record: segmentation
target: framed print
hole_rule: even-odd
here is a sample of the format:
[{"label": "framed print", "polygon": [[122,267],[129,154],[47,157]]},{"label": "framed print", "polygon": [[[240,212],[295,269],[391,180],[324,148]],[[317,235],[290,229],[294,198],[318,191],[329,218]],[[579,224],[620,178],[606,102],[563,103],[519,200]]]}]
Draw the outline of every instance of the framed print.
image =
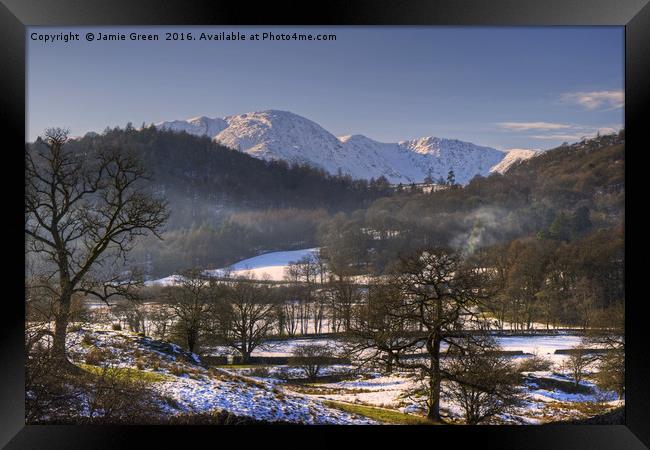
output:
[{"label": "framed print", "polygon": [[[370,445],[387,437],[443,445],[476,444],[502,448],[647,448],[648,366],[642,296],[631,295],[631,219],[634,170],[639,171],[648,97],[648,27],[650,8],[645,1],[493,2],[328,2],[315,7],[285,3],[254,5],[217,2],[34,2],[2,1],[4,122],[7,126],[7,233],[13,235],[6,282],[12,289],[5,301],[2,443],[9,448],[130,448],[138,438],[153,446],[190,445],[190,440],[258,439],[283,445],[337,444],[358,433]],[[23,177],[24,204],[14,192]]]}]

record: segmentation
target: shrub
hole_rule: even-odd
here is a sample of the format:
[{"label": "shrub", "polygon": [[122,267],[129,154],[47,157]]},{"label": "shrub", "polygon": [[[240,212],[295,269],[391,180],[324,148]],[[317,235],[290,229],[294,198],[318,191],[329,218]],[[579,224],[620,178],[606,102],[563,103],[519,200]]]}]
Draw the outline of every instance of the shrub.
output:
[{"label": "shrub", "polygon": [[121,325],[118,323],[113,323],[112,326],[112,330],[117,331],[121,331],[122,329]]},{"label": "shrub", "polygon": [[[79,372],[67,370],[45,352],[31,352],[27,361],[25,386],[26,392],[26,421],[30,424],[44,423],[69,424],[100,423],[104,424],[119,423],[127,424],[146,423],[157,420],[161,417],[162,411],[159,405],[160,399],[156,391],[148,388],[150,374],[145,377],[134,376],[134,370],[104,366],[86,366]],[[100,349],[93,349],[88,354],[97,356],[103,353]],[[81,417],[78,412],[87,411],[88,417]]]},{"label": "shrub", "polygon": [[532,356],[524,359],[519,363],[517,368],[519,372],[526,372],[547,371],[552,370],[553,362],[549,359],[538,354],[535,354]]},{"label": "shrub", "polygon": [[327,345],[315,344],[307,344],[296,348],[293,353],[295,359],[291,364],[300,368],[308,379],[312,379],[316,377],[323,365],[327,364],[332,359],[333,353],[331,349]]},{"label": "shrub", "polygon": [[186,374],[186,372],[182,366],[178,364],[172,364],[169,369],[172,374],[176,376],[181,376]]},{"label": "shrub", "polygon": [[146,379],[135,376],[128,370],[105,366],[95,373],[88,374],[83,381],[84,389],[88,396],[89,418],[99,418],[106,423],[128,421],[135,423],[142,421],[145,417],[157,416],[160,412],[160,407],[157,401],[157,394],[148,388]]},{"label": "shrub", "polygon": [[86,364],[98,366],[105,362],[107,359],[107,352],[96,347],[93,347],[85,356],[85,360]]}]

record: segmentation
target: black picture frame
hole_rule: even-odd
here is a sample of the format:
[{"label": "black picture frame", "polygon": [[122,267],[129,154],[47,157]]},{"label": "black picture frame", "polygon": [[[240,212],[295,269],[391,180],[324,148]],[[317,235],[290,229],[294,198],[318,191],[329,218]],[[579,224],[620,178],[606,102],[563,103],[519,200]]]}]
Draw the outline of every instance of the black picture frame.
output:
[{"label": "black picture frame", "polygon": [[[0,389],[2,393],[0,443],[8,448],[133,448],[141,438],[151,446],[192,446],[195,439],[205,439],[209,446],[227,445],[224,438],[234,438],[248,445],[253,436],[265,445],[299,439],[311,448],[351,441],[352,434],[358,434],[364,447],[383,443],[392,436],[409,445],[421,439],[436,445],[462,446],[470,442],[486,447],[504,448],[633,449],[650,447],[650,390],[647,383],[650,378],[650,359],[644,346],[649,342],[642,296],[631,298],[631,260],[630,235],[632,220],[626,217],[626,425],[583,425],[444,427],[254,427],[253,431],[223,427],[144,427],[24,425],[24,308],[20,298],[24,294],[23,267],[15,263],[25,256],[19,228],[25,209],[17,193],[23,166],[21,148],[25,143],[25,96],[26,26],[105,25],[388,25],[577,26],[612,25],[624,26],[626,39],[625,112],[626,144],[626,211],[631,213],[631,199],[643,200],[628,183],[635,178],[643,150],[645,117],[650,103],[650,7],[647,0],[556,0],[544,1],[522,0],[450,0],[438,1],[338,0],[323,2],[265,2],[254,6],[248,2],[161,0],[157,1],[45,0],[2,0],[0,7],[0,40],[3,58],[0,72],[3,107],[0,114],[6,127],[3,181],[4,203],[10,220],[5,220],[7,231],[5,280],[11,289],[4,291],[3,320],[0,326],[1,352]],[[318,438],[307,436],[314,433],[323,434]]]}]

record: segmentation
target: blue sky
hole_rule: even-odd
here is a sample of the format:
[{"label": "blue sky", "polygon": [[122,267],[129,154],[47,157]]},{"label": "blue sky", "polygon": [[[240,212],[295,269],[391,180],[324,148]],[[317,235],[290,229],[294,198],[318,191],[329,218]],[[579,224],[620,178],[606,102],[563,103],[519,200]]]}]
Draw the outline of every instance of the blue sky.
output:
[{"label": "blue sky", "polygon": [[[27,112],[28,140],[32,140],[50,126],[68,127],[74,136],[130,122],[134,125],[199,116],[218,117],[268,109],[290,110],[317,122],[335,135],[362,134],[385,143],[429,135],[459,139],[499,148],[547,148],[588,135],[623,127],[624,33],[623,27],[318,27],[72,27],[62,28],[30,27],[27,33]],[[335,33],[337,41],[164,41],[164,31],[191,32],[196,38],[202,32],[238,31],[247,35],[269,31],[276,33]],[[162,41],[86,41],[84,37],[88,31],[110,33],[160,33]],[[78,32],[82,41],[46,43],[30,39],[31,33],[52,34]]]}]

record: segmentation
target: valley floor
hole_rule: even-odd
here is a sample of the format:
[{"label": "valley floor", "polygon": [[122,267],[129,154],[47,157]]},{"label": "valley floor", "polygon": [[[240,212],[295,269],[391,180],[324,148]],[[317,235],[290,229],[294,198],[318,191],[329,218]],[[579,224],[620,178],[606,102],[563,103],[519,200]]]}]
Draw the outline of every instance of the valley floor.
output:
[{"label": "valley floor", "polygon": [[[186,352],[175,344],[154,340],[131,332],[107,330],[94,325],[69,333],[69,355],[84,371],[97,372],[101,366],[108,366],[145,380],[155,394],[163,415],[170,417],[224,412],[268,422],[287,422],[303,424],[401,424],[424,423],[424,410],[420,399],[408,393],[419,383],[404,372],[395,372],[389,375],[348,365],[328,365],[315,380],[306,380],[299,368],[283,365],[229,365],[205,368],[197,355]],[[522,373],[521,393],[526,397],[522,405],[495,419],[492,423],[511,424],[539,424],[563,420],[573,420],[589,418],[623,405],[613,392],[602,391],[588,379],[575,386],[566,373],[560,371],[562,355],[554,354],[555,349],[573,347],[576,336],[517,338],[504,337],[503,347],[507,349],[532,351],[549,357],[554,363],[552,370]],[[287,355],[305,340],[295,339],[272,343],[257,352],[256,356]],[[458,405],[443,397],[442,412],[448,423],[463,423],[462,411]],[[99,352],[103,355],[101,361],[92,360],[89,355]],[[80,408],[78,414],[82,417],[89,414],[89,408]],[[223,354],[218,348],[212,351]]]}]

